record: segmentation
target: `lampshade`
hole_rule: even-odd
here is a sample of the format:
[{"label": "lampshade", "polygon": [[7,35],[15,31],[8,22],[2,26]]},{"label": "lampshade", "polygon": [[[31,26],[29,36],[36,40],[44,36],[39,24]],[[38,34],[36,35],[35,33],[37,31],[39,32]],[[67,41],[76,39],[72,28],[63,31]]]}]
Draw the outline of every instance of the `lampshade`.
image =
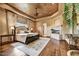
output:
[{"label": "lampshade", "polygon": [[33,28],[30,29],[33,30]]},{"label": "lampshade", "polygon": [[12,27],[11,25],[11,29],[14,29],[13,25]]},{"label": "lampshade", "polygon": [[25,25],[26,28],[28,28],[28,25]]}]

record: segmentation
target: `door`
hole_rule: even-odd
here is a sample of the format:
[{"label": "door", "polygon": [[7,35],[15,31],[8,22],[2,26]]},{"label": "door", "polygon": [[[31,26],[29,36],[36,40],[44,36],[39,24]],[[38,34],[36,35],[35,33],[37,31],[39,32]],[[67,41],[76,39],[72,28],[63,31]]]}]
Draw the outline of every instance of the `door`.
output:
[{"label": "door", "polygon": [[47,23],[43,23],[43,35],[46,36],[47,36]]}]

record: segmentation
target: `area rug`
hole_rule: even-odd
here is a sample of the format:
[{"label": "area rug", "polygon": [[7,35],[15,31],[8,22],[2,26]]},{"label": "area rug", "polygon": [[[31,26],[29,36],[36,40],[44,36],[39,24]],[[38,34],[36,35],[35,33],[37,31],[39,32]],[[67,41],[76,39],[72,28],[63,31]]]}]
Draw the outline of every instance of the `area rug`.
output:
[{"label": "area rug", "polygon": [[12,43],[11,45],[23,52],[27,55],[32,56],[38,56],[45,47],[49,41],[51,39],[49,38],[44,38],[40,37],[39,39],[27,45],[19,42],[17,43]]}]

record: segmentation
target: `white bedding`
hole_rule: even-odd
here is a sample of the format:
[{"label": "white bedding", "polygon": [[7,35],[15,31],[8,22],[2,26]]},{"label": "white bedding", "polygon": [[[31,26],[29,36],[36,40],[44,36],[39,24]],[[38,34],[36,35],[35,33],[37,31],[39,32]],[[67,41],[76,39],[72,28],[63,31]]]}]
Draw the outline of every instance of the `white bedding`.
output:
[{"label": "white bedding", "polygon": [[33,36],[39,34],[37,33],[19,33],[21,34],[16,34],[16,39],[21,42],[25,43],[27,36],[32,35]]}]

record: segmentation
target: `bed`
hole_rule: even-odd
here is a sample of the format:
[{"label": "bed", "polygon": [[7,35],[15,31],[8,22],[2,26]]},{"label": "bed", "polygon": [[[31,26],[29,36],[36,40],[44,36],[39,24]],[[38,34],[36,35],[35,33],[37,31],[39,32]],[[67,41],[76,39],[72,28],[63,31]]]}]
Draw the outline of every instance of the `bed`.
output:
[{"label": "bed", "polygon": [[16,37],[17,41],[28,44],[38,39],[39,39],[39,37],[38,33],[19,33],[21,34],[16,34]]},{"label": "bed", "polygon": [[38,39],[39,39],[39,37],[38,33],[34,33],[30,31],[32,30],[28,29],[27,25],[26,27],[27,24],[19,23],[17,21],[16,26],[16,34],[17,32],[16,36],[16,40],[20,42],[25,43],[27,44],[32,42]]}]

